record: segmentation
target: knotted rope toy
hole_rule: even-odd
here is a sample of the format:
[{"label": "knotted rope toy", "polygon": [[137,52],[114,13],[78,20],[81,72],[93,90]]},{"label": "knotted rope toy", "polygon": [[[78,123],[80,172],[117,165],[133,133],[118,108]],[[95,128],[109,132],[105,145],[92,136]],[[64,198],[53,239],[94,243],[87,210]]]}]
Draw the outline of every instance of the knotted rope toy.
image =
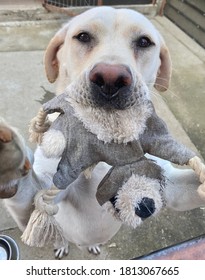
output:
[{"label": "knotted rope toy", "polygon": [[49,129],[51,122],[48,120],[47,115],[43,109],[44,108],[40,108],[40,109],[36,117],[33,118],[30,123],[29,129],[30,135],[29,140],[34,143],[41,143],[43,134],[45,132]]},{"label": "knotted rope toy", "polygon": [[[21,237],[22,241],[26,244],[30,246],[41,247],[48,243],[52,240],[54,240],[63,246],[66,242],[61,228],[57,222],[54,216],[58,211],[58,207],[54,201],[57,195],[60,191],[54,186],[50,189],[40,189],[37,193],[34,198],[34,210],[31,215],[26,228],[23,233]],[[47,115],[41,107],[36,117],[31,120],[29,129],[30,135],[30,141],[33,142],[41,143],[43,134],[45,132],[49,129],[50,125],[50,121],[48,120]]]},{"label": "knotted rope toy", "polygon": [[199,157],[196,156],[191,159],[190,158],[188,165],[194,170],[196,174],[199,178],[200,182],[202,183],[198,188],[197,190],[200,196],[204,199],[205,199],[205,165],[204,165]]},{"label": "knotted rope toy", "polygon": [[59,192],[60,191],[55,188],[54,187],[48,190],[42,190],[38,191],[34,198],[34,202],[35,208],[31,215],[28,223],[26,228],[21,237],[22,241],[29,246],[42,247],[51,240],[55,240],[61,244],[66,244],[65,238],[64,238],[62,230],[56,221],[54,216],[58,211],[58,206],[54,203],[54,199]]}]

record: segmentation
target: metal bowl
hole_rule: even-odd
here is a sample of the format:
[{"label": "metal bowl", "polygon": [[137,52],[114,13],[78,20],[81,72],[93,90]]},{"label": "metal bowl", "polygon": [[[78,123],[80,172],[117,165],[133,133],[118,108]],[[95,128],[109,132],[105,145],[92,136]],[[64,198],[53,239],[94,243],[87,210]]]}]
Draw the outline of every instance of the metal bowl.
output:
[{"label": "metal bowl", "polygon": [[17,244],[10,236],[4,235],[0,235],[0,260],[18,260],[19,258],[19,249]]}]

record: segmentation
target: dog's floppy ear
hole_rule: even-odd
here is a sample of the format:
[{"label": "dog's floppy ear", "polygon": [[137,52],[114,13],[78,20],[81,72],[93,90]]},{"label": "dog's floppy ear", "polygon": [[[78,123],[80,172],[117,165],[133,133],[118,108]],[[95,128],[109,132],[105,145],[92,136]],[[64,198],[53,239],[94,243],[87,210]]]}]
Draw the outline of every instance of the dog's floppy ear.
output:
[{"label": "dog's floppy ear", "polygon": [[66,24],[63,28],[58,31],[50,41],[45,52],[44,61],[45,69],[48,80],[48,81],[52,83],[55,82],[58,76],[59,69],[59,65],[57,57],[57,53],[60,48],[64,42],[66,35],[68,26]]},{"label": "dog's floppy ear", "polygon": [[154,87],[159,91],[161,91],[162,92],[167,90],[168,89],[171,77],[172,67],[171,59],[169,51],[167,47],[164,42],[163,43],[160,50],[160,57],[161,63],[159,68],[158,71]]}]

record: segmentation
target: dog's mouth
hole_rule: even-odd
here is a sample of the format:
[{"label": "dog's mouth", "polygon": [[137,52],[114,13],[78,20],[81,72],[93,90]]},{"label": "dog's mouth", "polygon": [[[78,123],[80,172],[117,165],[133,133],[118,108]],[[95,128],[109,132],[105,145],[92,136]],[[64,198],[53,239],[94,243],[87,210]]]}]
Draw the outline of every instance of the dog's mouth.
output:
[{"label": "dog's mouth", "polygon": [[114,109],[120,110],[124,110],[132,106],[136,103],[137,99],[135,95],[134,96],[134,91],[132,86],[124,86],[117,90],[111,86],[106,85],[106,87],[100,87],[94,83],[90,82],[90,92],[93,105],[107,110]]},{"label": "dog's mouth", "polygon": [[117,109],[122,110],[126,109],[134,104],[136,100],[135,96],[133,94],[133,79],[131,71],[129,67],[125,65],[121,64],[115,64],[97,63],[91,70],[88,77],[90,86],[90,94],[93,102],[95,106],[100,107],[106,109]]},{"label": "dog's mouth", "polygon": [[[70,98],[77,103],[88,107],[103,109],[107,111],[120,110],[125,110],[137,105],[141,105],[149,99],[149,93],[148,89],[144,83],[140,78],[133,79],[133,76],[129,70],[123,66],[123,71],[119,73],[117,71],[117,78],[115,73],[110,73],[110,76],[108,76],[107,72],[103,74],[104,76],[95,73],[96,68],[93,68],[93,74],[91,69],[91,71],[87,76],[87,73],[83,73],[79,78],[67,87],[67,92]],[[107,70],[106,66],[102,66]],[[118,68],[122,69],[118,66]]]}]

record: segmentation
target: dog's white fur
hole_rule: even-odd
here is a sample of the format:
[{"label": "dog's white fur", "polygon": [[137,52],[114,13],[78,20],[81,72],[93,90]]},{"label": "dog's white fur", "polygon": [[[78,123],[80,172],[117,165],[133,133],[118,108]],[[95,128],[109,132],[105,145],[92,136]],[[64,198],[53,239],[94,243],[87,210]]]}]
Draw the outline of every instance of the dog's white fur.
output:
[{"label": "dog's white fur", "polygon": [[[109,64],[126,64],[132,73],[133,81],[136,85],[140,81],[146,88],[154,85],[159,90],[164,90],[168,88],[171,72],[171,63],[168,50],[160,34],[145,16],[131,10],[102,7],[92,9],[74,18],[57,33],[50,42],[46,51],[45,60],[46,73],[49,81],[53,82],[57,80],[57,94],[62,93],[71,82],[77,81],[83,73],[88,80],[89,71],[97,64],[103,62]],[[90,179],[86,179],[82,173],[79,179],[79,188],[69,188],[64,191],[64,198],[59,204],[59,211],[55,217],[61,227],[68,242],[72,242],[81,247],[89,247],[95,253],[99,252],[98,245],[106,242],[116,234],[122,224],[115,219],[98,204],[95,196],[97,186],[110,167],[104,163],[100,163],[95,168]],[[24,180],[15,196],[5,200],[5,204],[16,221],[21,230],[25,228],[35,192],[35,181],[37,177],[42,187],[49,188],[52,183],[52,179],[60,159],[46,158],[39,146],[35,153],[35,159],[33,167],[35,174],[28,181]],[[173,188],[169,188],[166,192],[168,206],[177,210],[185,210],[197,207],[203,204],[196,191],[197,184],[195,179],[189,180],[194,184],[186,186],[187,178],[195,178],[193,170],[177,170],[167,162],[158,159],[160,165],[165,168],[165,174],[173,181]],[[133,43],[142,35],[146,35],[154,42],[154,46],[146,50],[134,50]],[[75,38],[81,32],[89,32],[95,39],[94,44],[88,48],[78,42]],[[57,254],[60,258],[67,249],[58,244]],[[175,182],[182,177],[179,185]],[[79,112],[82,118],[82,106]]]},{"label": "dog's white fur", "polygon": [[89,106],[86,106],[78,102],[78,98],[74,99],[74,96],[68,99],[70,105],[74,108],[75,113],[78,119],[82,121],[87,130],[97,135],[98,139],[107,143],[114,142],[119,144],[123,143],[127,143],[135,139],[139,139],[139,135],[145,130],[146,121],[150,114],[150,106],[147,104],[141,104],[141,106],[133,106],[126,110],[114,110],[108,114],[108,112],[102,108],[93,108]]}]

